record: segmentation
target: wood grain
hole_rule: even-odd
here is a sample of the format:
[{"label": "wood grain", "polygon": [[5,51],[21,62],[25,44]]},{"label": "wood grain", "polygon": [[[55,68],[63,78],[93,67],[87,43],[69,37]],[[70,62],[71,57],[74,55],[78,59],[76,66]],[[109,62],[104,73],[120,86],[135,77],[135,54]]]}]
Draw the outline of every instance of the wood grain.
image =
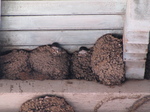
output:
[{"label": "wood grain", "polygon": [[80,44],[94,44],[98,38],[99,38],[103,35],[107,33],[115,33],[122,34],[123,31],[121,30],[84,30],[80,31],[81,30],[77,31],[0,31],[1,38],[0,39],[0,44],[1,46],[14,45],[41,45],[50,44],[54,42],[57,42],[61,44]]},{"label": "wood grain", "polygon": [[146,44],[124,44],[125,53],[140,53],[138,54],[143,53],[145,53],[146,54],[148,50],[148,45]]},{"label": "wood grain", "polygon": [[77,16],[8,16],[2,17],[2,25],[1,30],[57,30],[55,29],[59,30],[72,29],[72,30],[79,29],[116,29],[123,29],[123,17],[119,15],[97,15],[95,16],[89,15],[87,16],[79,15]]},{"label": "wood grain", "polygon": [[124,53],[124,61],[130,60],[134,60],[132,61],[137,60],[146,60],[146,56],[147,58],[146,54],[148,53]]},{"label": "wood grain", "polygon": [[78,14],[124,14],[125,12],[126,4],[126,0],[88,0],[67,0],[57,0],[41,1],[20,1],[16,0],[18,1],[2,1],[2,15],[58,15],[69,14],[73,15]]}]

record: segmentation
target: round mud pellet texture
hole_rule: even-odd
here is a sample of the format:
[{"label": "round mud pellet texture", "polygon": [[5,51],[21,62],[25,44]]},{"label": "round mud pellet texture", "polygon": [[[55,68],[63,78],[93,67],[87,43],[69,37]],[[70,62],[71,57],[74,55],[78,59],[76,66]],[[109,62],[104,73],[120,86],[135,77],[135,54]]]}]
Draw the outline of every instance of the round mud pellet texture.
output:
[{"label": "round mud pellet texture", "polygon": [[72,54],[71,61],[71,73],[73,76],[73,78],[80,79],[82,79],[90,81],[97,81],[98,77],[98,76],[93,73],[91,66],[91,62],[92,48],[91,49],[79,51],[77,51]]},{"label": "round mud pellet texture", "polygon": [[145,79],[146,79],[150,80],[150,52],[148,52],[146,61],[145,74]]},{"label": "round mud pellet texture", "polygon": [[13,51],[7,54],[0,56],[0,71],[2,75],[3,78],[7,79],[18,80],[16,79],[20,80],[18,79],[24,80],[32,78],[30,76],[30,72],[31,70],[29,66],[28,65],[28,59],[29,53],[27,51],[23,50],[13,50]]},{"label": "round mud pellet texture", "polygon": [[40,98],[32,99],[22,104],[22,105],[19,112],[75,112],[71,106],[66,102],[64,98],[61,98],[53,96],[47,96],[43,98]]},{"label": "round mud pellet texture", "polygon": [[125,79],[124,73],[125,74],[123,58],[123,44],[122,39],[114,37],[113,35],[109,34],[108,34],[99,38],[93,48],[93,53],[91,59],[92,68],[95,74],[96,73],[99,77],[100,82],[106,85],[118,85],[122,83]]},{"label": "round mud pellet texture", "polygon": [[[41,46],[33,50],[30,54],[29,60],[31,67],[33,71],[34,79],[36,79],[36,78],[40,80],[41,78],[41,80],[48,79],[55,80],[66,79],[68,77],[69,71],[69,55],[64,49],[60,48],[56,49],[51,46],[47,45],[43,46]],[[42,76],[43,74],[43,78]]]}]

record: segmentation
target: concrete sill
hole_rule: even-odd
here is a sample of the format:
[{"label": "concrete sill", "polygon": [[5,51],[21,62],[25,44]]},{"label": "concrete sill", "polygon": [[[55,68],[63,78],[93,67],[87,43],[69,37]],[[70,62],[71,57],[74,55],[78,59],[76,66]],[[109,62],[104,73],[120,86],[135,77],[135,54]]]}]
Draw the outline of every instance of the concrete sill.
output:
[{"label": "concrete sill", "polygon": [[[122,85],[120,86],[109,87],[98,83],[86,81],[72,80],[56,80],[34,81],[31,80],[23,81],[1,80],[0,81],[0,112],[18,112],[21,105],[23,103],[28,100],[39,96],[48,95],[56,95],[62,97],[64,97],[69,104],[73,106],[76,111],[77,112],[128,112],[128,108],[131,107],[134,102],[141,98],[145,96],[150,95],[150,81],[145,80],[137,81],[136,80],[132,81],[128,81]],[[145,112],[149,112],[150,108],[149,106],[143,108],[146,109],[141,111]]]}]

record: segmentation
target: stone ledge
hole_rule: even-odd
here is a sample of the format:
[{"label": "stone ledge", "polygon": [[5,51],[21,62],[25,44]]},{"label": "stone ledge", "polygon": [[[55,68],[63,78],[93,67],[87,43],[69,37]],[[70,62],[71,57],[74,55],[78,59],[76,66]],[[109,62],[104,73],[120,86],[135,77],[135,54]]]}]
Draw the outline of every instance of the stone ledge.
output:
[{"label": "stone ledge", "polygon": [[[128,112],[128,108],[132,106],[134,102],[141,98],[145,96],[150,95],[150,81],[144,80],[138,81],[136,80],[132,81],[128,81],[122,85],[120,86],[109,87],[104,85],[93,82],[86,81],[72,80],[66,80],[60,81],[56,80],[34,81],[29,80],[27,81],[17,81],[5,80],[1,80],[0,83],[0,112],[18,112],[21,105],[23,103],[28,100],[39,96],[48,95],[56,95],[62,97],[63,97],[73,106],[76,111],[77,112],[117,112]],[[145,110],[141,110],[144,112],[148,112],[150,111]],[[143,109],[147,109],[150,107],[148,106]]]}]

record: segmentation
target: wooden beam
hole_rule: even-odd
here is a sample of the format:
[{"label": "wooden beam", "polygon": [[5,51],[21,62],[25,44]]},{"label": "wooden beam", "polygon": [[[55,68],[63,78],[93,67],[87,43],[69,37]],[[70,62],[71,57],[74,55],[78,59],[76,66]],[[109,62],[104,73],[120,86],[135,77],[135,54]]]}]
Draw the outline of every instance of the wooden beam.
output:
[{"label": "wooden beam", "polygon": [[[136,79],[143,79],[144,77],[145,69],[145,62],[146,58],[145,58],[148,51],[149,38],[150,24],[150,1],[148,0],[127,0],[127,5],[125,22],[124,31],[124,59],[126,62],[126,76],[127,78]],[[144,65],[143,67],[137,67],[137,63]],[[136,53],[136,56],[131,55],[127,55],[130,53],[131,54]],[[129,65],[127,61],[131,61]],[[133,58],[134,56],[134,60]],[[132,68],[131,66],[132,64]]]},{"label": "wooden beam", "polygon": [[[121,30],[81,30],[71,31],[67,31],[63,30],[65,31],[0,31],[0,36],[1,36],[0,40],[0,44],[1,46],[14,45],[39,45],[50,44],[54,42],[57,42],[61,44],[74,44],[72,45],[79,44],[95,44],[96,40],[102,36],[103,35],[107,33],[114,33],[121,34],[124,32]],[[42,38],[42,42],[41,40]]]},{"label": "wooden beam", "polygon": [[14,1],[2,1],[2,15],[70,15],[91,14],[124,14],[125,12],[126,4],[126,0],[118,0],[120,1],[114,0],[67,0],[69,1],[63,0],[56,0],[36,1],[36,2],[32,0],[33,1],[20,1],[16,0]]},{"label": "wooden beam", "polygon": [[59,30],[72,29],[72,30],[81,29],[90,29],[88,30],[95,29],[123,29],[123,17],[119,15],[95,15],[97,16],[89,15],[80,15],[76,16],[8,16],[2,17],[2,26],[1,30],[57,30],[55,29]]}]

